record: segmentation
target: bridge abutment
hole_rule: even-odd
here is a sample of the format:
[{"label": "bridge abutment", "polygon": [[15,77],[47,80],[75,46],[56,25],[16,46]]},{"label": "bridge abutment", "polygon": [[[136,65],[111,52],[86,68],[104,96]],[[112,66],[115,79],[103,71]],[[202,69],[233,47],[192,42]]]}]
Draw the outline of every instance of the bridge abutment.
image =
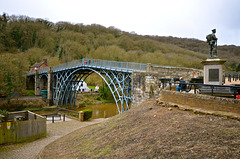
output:
[{"label": "bridge abutment", "polygon": [[144,72],[134,72],[132,75],[132,91],[131,89],[132,95],[132,100],[131,107],[137,106],[139,104],[143,102],[151,99],[155,99],[155,97],[159,94],[160,88],[160,81],[156,75]]}]

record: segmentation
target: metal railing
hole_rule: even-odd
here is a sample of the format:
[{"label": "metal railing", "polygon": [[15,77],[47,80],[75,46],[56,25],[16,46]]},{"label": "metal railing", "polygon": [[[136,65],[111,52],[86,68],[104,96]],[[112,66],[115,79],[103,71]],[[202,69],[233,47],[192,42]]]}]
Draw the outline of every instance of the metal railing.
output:
[{"label": "metal railing", "polygon": [[69,116],[71,116],[75,118],[79,119],[79,112],[64,108],[59,107],[57,108],[59,113],[61,113],[65,114]]},{"label": "metal railing", "polygon": [[[240,86],[224,85],[214,85],[198,83],[183,83],[186,85],[186,89],[183,91],[190,92],[188,91],[194,90],[194,94],[196,94],[198,92],[195,90],[200,89],[198,90],[203,89],[203,93],[201,94],[209,94],[213,96],[215,94],[229,94],[233,95],[234,99],[237,99],[237,95],[239,95],[240,93]],[[172,90],[172,86],[174,85],[178,85],[181,83],[179,82],[167,82],[167,83],[169,86],[170,91]],[[163,83],[163,88],[166,87],[166,83]],[[204,93],[204,89],[206,90]],[[226,89],[226,90],[224,89],[225,87]],[[193,89],[192,88],[193,85]],[[201,93],[200,91],[199,93]],[[228,88],[230,89],[227,89]]]},{"label": "metal railing", "polygon": [[[73,61],[65,63],[51,67],[53,72],[58,72],[58,71],[70,69],[79,67],[83,66],[87,66],[99,68],[111,69],[127,71],[146,71],[147,69],[147,64],[138,63],[126,62],[112,61],[96,59],[87,59],[83,58],[83,59]],[[47,72],[49,68],[47,67],[39,70],[39,74],[46,73],[48,73]],[[35,71],[31,71],[26,75],[30,76],[35,74]]]},{"label": "metal railing", "polygon": [[[51,117],[55,115],[56,116],[57,114],[61,114],[64,118],[65,114],[66,114],[66,115],[74,117],[78,119],[79,117],[79,112],[72,110],[64,108],[59,107],[56,107],[52,108],[48,108],[34,109],[30,111],[35,112],[41,111],[39,112],[45,111],[46,114],[42,114],[41,112],[42,116],[51,116]],[[65,119],[64,120],[65,122]]]},{"label": "metal railing", "polygon": [[124,62],[114,61],[103,60],[95,59],[83,59],[84,61],[84,65],[86,64],[92,66],[98,66],[107,68],[111,68],[123,70],[129,70],[146,71],[147,69],[147,64],[137,63]]}]

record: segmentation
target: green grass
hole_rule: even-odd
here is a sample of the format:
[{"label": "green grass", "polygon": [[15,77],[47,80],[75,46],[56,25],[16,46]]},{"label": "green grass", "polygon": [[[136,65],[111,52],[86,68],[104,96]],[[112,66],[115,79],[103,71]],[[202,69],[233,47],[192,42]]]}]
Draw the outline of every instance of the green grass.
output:
[{"label": "green grass", "polygon": [[89,89],[93,89],[94,91],[95,87],[96,86],[88,86]]},{"label": "green grass", "polygon": [[29,96],[35,96],[35,94],[34,90],[24,90],[25,93]]}]

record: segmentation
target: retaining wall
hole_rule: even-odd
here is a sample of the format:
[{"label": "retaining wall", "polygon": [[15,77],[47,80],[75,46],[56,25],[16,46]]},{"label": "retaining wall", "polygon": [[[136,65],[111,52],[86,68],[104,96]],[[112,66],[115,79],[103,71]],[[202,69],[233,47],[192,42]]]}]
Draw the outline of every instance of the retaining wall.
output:
[{"label": "retaining wall", "polygon": [[191,107],[204,109],[209,110],[218,111],[229,112],[233,113],[240,114],[240,100],[236,99],[220,97],[218,97],[207,95],[195,94],[183,92],[170,91],[166,90],[162,90],[160,100],[173,103],[180,105],[186,105]]}]

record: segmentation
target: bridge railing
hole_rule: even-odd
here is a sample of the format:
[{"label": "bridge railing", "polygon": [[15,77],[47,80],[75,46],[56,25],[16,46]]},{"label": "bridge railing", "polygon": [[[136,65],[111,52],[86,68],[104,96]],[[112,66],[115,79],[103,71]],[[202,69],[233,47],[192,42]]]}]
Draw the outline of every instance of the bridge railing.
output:
[{"label": "bridge railing", "polygon": [[[52,67],[53,72],[74,68],[82,66],[86,66],[99,67],[111,69],[125,70],[140,71],[146,71],[147,69],[147,64],[138,63],[126,62],[112,61],[96,59],[87,59],[83,58],[83,59],[73,61],[65,63],[58,65]],[[49,68],[47,66],[46,68],[40,69],[39,71],[40,75],[41,73],[45,73],[47,72]],[[35,71],[31,71],[26,75],[30,76],[35,74]]]},{"label": "bridge railing", "polygon": [[47,70],[50,68],[46,67],[44,68],[39,70],[40,75],[41,73],[45,73],[49,71]]},{"label": "bridge railing", "polygon": [[85,62],[82,63],[85,65],[96,66],[108,68],[122,69],[125,70],[131,70],[146,71],[147,69],[147,64],[137,63],[124,62],[114,61],[103,60],[95,59],[81,59]]},{"label": "bridge railing", "polygon": [[83,58],[83,59],[73,61],[59,65],[55,66],[53,66],[53,71],[55,72],[61,70],[77,67],[82,66],[88,66],[99,67],[120,69],[127,70],[131,70],[146,71],[147,67],[147,65],[146,64],[138,63],[120,62],[116,61],[112,61],[96,59],[87,59]]},{"label": "bridge railing", "polygon": [[76,67],[82,65],[82,61],[80,60],[76,60],[74,61],[73,61],[65,63],[58,65],[52,67],[53,71],[56,72],[58,71],[67,69]]}]

